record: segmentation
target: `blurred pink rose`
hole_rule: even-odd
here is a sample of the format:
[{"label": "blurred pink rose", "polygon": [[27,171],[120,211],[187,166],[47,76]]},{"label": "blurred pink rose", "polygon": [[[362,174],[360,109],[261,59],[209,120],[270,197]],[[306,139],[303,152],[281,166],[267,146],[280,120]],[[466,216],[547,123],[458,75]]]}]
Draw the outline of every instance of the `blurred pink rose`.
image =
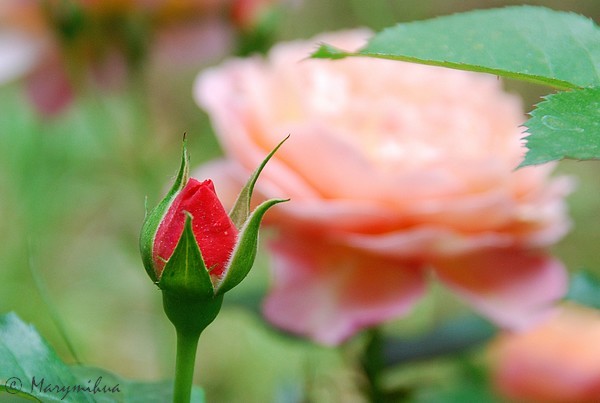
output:
[{"label": "blurred pink rose", "polygon": [[514,334],[505,334],[493,343],[491,348],[493,364],[492,375],[496,387],[503,396],[523,402],[573,403],[596,402],[600,401],[600,324],[600,313],[596,310],[571,305],[564,307],[559,313],[526,332]]},{"label": "blurred pink rose", "polygon": [[100,88],[116,88],[124,84],[132,67],[138,67],[147,63],[160,69],[197,66],[233,51],[236,32],[245,29],[257,19],[256,15],[275,1],[214,0],[54,0],[47,2],[36,0],[1,0],[0,5],[0,84],[23,75],[27,78],[27,93],[32,102],[43,115],[53,115],[68,106],[78,88],[91,82]]},{"label": "blurred pink rose", "polygon": [[291,197],[292,202],[270,215],[270,223],[278,229],[279,236],[273,247],[273,287],[264,304],[265,317],[280,327],[327,344],[337,344],[359,330],[408,312],[424,290],[429,271],[482,313],[504,326],[520,327],[545,314],[548,307],[565,291],[566,275],[561,263],[547,255],[544,248],[560,239],[569,228],[564,199],[571,187],[568,178],[549,179],[550,165],[514,171],[524,153],[522,134],[523,115],[519,99],[502,91],[497,77],[413,64],[362,58],[334,61],[304,60],[320,40],[348,49],[358,48],[371,34],[365,31],[353,31],[323,36],[307,42],[284,43],[274,47],[266,59],[233,60],[200,75],[194,90],[198,103],[207,110],[227,158],[202,167],[198,175],[215,178],[224,198],[233,198],[233,191],[260,161],[263,154],[289,133],[291,138],[268,165],[258,190],[265,197]]}]

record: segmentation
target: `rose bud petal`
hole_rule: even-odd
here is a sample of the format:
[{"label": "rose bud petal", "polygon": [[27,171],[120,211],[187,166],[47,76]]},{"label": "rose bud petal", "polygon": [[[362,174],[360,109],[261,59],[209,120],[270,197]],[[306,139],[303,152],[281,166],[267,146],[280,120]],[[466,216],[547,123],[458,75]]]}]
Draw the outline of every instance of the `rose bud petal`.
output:
[{"label": "rose bud petal", "polygon": [[206,267],[212,277],[220,277],[235,245],[237,238],[238,231],[219,200],[211,180],[199,181],[192,177],[183,189],[176,197],[160,224],[154,240],[153,256],[154,268],[159,279],[166,262],[171,256],[182,234],[187,213],[191,216],[193,233]]},{"label": "rose bud petal", "polygon": [[187,153],[184,143],[181,167],[175,182],[165,198],[147,216],[143,225],[140,240],[140,248],[145,268],[151,278],[163,291],[167,290],[193,294],[197,291],[205,297],[211,297],[229,290],[239,283],[248,273],[254,261],[258,242],[258,231],[263,216],[270,207],[285,200],[274,199],[263,202],[252,212],[250,208],[250,201],[254,187],[260,173],[268,161],[283,143],[283,141],[267,155],[242,189],[234,206],[228,215],[218,198],[211,180],[200,181],[189,177],[189,165]]}]

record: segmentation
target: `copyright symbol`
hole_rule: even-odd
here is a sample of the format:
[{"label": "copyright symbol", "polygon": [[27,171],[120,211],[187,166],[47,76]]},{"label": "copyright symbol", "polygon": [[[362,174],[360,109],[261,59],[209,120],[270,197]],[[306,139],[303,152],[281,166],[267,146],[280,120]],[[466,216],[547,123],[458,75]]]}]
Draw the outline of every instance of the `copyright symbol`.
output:
[{"label": "copyright symbol", "polygon": [[21,391],[22,387],[22,383],[19,377],[10,377],[5,383],[6,391],[11,394],[15,394]]}]

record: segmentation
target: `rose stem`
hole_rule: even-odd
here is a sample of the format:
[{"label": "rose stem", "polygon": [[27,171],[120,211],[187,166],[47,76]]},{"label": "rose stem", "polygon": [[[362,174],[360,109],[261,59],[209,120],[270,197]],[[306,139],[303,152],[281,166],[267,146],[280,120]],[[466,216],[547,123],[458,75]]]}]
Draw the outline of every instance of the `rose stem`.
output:
[{"label": "rose stem", "polygon": [[385,401],[385,393],[381,385],[381,373],[384,367],[383,350],[383,338],[379,329],[377,328],[373,328],[368,331],[368,341],[361,360],[364,373],[367,381],[366,392],[369,397],[370,401],[379,403]]},{"label": "rose stem", "polygon": [[173,403],[190,403],[191,399],[191,394],[195,364],[196,352],[200,334],[192,334],[181,332],[177,332],[177,341],[176,364],[174,388],[173,399]]}]

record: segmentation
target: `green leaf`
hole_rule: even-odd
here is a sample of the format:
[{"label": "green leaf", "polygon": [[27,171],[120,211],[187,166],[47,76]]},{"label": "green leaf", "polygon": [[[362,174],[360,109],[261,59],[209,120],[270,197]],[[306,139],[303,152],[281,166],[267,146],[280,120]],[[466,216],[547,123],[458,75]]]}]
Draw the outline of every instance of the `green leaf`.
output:
[{"label": "green leaf", "polygon": [[319,59],[319,58],[336,60],[345,58],[351,56],[358,56],[358,53],[354,53],[348,52],[325,43],[319,45],[317,50],[311,54],[311,57]]},{"label": "green leaf", "polygon": [[199,248],[193,233],[192,224],[192,218],[189,214],[186,218],[183,232],[174,250],[172,255],[166,264],[158,284],[160,289],[183,297],[200,298],[212,298],[214,295],[214,290],[211,278],[205,265]]},{"label": "green leaf", "polygon": [[571,279],[566,299],[582,305],[588,306],[596,309],[600,309],[600,278],[597,277],[587,272],[580,272],[571,276]]},{"label": "green leaf", "polygon": [[229,214],[230,217],[237,229],[241,229],[248,218],[251,210],[250,204],[253,191],[256,182],[260,174],[270,159],[290,136],[288,135],[269,153],[250,177],[248,181],[239,194]]},{"label": "green leaf", "polygon": [[527,166],[565,158],[585,160],[594,159],[600,159],[600,87],[594,87],[557,93],[546,97],[531,114],[531,118],[526,123],[530,135],[526,137],[529,150],[520,166]]},{"label": "green leaf", "polygon": [[257,253],[259,229],[262,218],[269,208],[279,203],[289,201],[281,199],[273,199],[264,202],[255,209],[246,221],[239,233],[239,237],[231,257],[225,270],[225,276],[215,288],[218,295],[221,295],[239,284],[247,275],[252,267]]},{"label": "green leaf", "polygon": [[189,179],[189,157],[186,145],[186,139],[184,135],[182,150],[182,155],[180,169],[171,189],[158,205],[149,213],[147,213],[140,233],[139,245],[143,263],[148,274],[155,283],[159,280],[154,269],[153,254],[154,239],[159,226],[176,196],[185,186]]},{"label": "green leaf", "polygon": [[[60,402],[63,393],[38,391],[35,385],[43,381],[47,385],[74,385],[78,383],[78,379],[74,376],[69,367],[60,360],[54,351],[37,332],[34,327],[23,322],[13,313],[0,316],[0,399],[18,391],[20,396],[34,396],[46,402]],[[79,397],[79,402],[94,402],[93,397],[86,394]]]},{"label": "green leaf", "polygon": [[324,45],[314,53],[313,57],[338,59],[343,56],[364,56],[407,61],[487,73],[544,84],[560,88],[583,87],[600,84],[600,31],[591,19],[571,13],[555,11],[542,7],[517,6],[498,9],[479,10],[421,21],[398,24],[375,35],[364,48],[355,53],[346,52]]},{"label": "green leaf", "polygon": [[[164,402],[171,401],[173,385],[172,381],[156,382],[141,382],[129,380],[101,369],[78,366],[69,366],[59,359],[56,353],[37,332],[34,327],[25,323],[14,313],[0,315],[0,401],[8,401],[15,396],[33,401],[54,402],[112,402],[123,403]],[[192,393],[192,402],[197,403],[204,402],[203,390],[196,387]],[[20,391],[14,390],[20,386]]]}]

